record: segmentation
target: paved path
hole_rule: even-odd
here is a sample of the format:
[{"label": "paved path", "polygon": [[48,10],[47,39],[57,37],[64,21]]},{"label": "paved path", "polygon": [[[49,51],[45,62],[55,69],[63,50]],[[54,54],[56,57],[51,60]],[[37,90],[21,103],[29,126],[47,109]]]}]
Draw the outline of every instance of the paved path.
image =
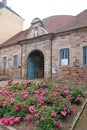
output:
[{"label": "paved path", "polygon": [[87,102],[86,105],[77,123],[75,128],[73,129],[76,130],[87,130]]}]

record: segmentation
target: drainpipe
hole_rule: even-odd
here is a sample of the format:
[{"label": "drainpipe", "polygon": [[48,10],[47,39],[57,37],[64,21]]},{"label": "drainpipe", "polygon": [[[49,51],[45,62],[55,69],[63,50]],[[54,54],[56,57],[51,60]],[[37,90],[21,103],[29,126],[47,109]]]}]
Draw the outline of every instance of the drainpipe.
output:
[{"label": "drainpipe", "polygon": [[53,34],[51,36],[51,74],[50,79],[52,79],[52,46]]},{"label": "drainpipe", "polygon": [[20,77],[22,80],[22,60],[23,50],[23,46],[24,45],[20,44],[21,48],[21,62],[20,73]]}]

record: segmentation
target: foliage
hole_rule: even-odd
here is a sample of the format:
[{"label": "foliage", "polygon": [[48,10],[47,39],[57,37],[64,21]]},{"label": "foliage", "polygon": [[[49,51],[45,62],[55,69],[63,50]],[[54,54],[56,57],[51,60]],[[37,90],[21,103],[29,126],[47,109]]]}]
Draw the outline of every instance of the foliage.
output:
[{"label": "foliage", "polygon": [[13,84],[12,81],[14,80],[10,79],[11,80],[7,81],[7,86],[2,88],[0,88],[0,122],[6,125],[15,125],[13,124],[18,123],[21,121],[27,120],[28,122],[33,121],[38,121],[37,126],[37,130],[45,130],[43,129],[50,130],[48,129],[53,130],[57,127],[57,128],[62,127],[63,119],[64,121],[67,117],[67,115],[72,114],[73,110],[73,103],[75,103],[77,104],[81,102],[82,90],[75,88],[71,89],[65,86],[55,87],[48,84],[47,80],[44,80],[40,83],[35,83],[31,81],[27,81],[20,83],[22,84],[17,83]]}]

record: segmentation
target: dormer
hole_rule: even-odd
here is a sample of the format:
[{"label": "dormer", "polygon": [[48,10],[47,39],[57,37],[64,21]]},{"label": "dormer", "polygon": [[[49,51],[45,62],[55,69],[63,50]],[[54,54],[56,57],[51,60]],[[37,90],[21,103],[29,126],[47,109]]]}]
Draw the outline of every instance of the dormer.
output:
[{"label": "dormer", "polygon": [[40,36],[45,34],[49,34],[48,33],[44,27],[43,23],[39,18],[35,18],[31,23],[31,28],[32,28],[30,33],[28,34],[28,38],[32,38]]},{"label": "dormer", "polygon": [[42,21],[38,18],[36,18],[32,20],[31,25],[34,27],[39,26],[43,26],[43,25]]}]

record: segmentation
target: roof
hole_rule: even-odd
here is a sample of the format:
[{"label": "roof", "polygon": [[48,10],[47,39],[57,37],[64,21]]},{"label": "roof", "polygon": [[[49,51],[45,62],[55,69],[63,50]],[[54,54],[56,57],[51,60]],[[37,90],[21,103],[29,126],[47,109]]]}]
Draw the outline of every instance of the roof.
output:
[{"label": "roof", "polygon": [[[58,15],[49,17],[42,20],[44,27],[48,32],[48,33],[52,33],[63,32],[69,30],[77,29],[78,28],[87,27],[87,10],[86,10],[82,12],[76,16],[64,15]],[[1,47],[2,47],[6,46],[11,45],[20,41],[27,39],[27,37],[31,31],[32,27],[31,25],[30,28],[17,34],[5,42],[1,45],[0,46]]]},{"label": "roof", "polygon": [[58,31],[62,28],[63,28],[63,26],[67,24],[73,20],[75,16],[67,15],[55,15],[57,16],[53,16],[43,19],[43,22],[44,26],[49,33],[53,32],[57,32]]},{"label": "roof", "polygon": [[24,31],[22,31],[20,32],[6,41],[2,44],[1,43],[0,47],[11,45],[15,43],[19,43],[17,42],[27,39],[27,35],[29,31],[29,29],[28,29]]},{"label": "roof", "polygon": [[61,30],[62,31],[67,31],[76,29],[80,28],[87,27],[87,9],[85,10],[76,16],[73,20],[73,21],[64,26]]}]

